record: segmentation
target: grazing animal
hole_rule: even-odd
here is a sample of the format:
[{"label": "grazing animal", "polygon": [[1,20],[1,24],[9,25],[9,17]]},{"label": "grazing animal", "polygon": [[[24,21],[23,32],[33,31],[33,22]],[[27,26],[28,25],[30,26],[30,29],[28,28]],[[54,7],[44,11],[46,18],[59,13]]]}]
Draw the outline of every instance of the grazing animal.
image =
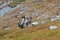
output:
[{"label": "grazing animal", "polygon": [[[21,21],[20,23],[20,19],[17,14],[16,16],[15,14],[15,18],[17,18],[19,22],[17,23],[18,25],[18,27],[23,28],[24,28],[24,25]],[[20,17],[23,18],[23,17],[24,16]]]},{"label": "grazing animal", "polygon": [[25,17],[25,23],[24,21],[25,26],[29,26],[30,27],[31,26],[31,22],[32,18],[30,17]]},{"label": "grazing animal", "polygon": [[18,23],[18,27],[23,28],[25,27],[22,26],[24,25],[19,22]]},{"label": "grazing animal", "polygon": [[22,21],[20,23],[20,19],[17,14],[16,16],[15,14],[15,18],[17,18],[19,20],[18,25],[18,27],[24,28],[25,26],[29,26],[30,27],[31,26],[31,22],[32,18],[30,17],[22,16],[21,19]]}]

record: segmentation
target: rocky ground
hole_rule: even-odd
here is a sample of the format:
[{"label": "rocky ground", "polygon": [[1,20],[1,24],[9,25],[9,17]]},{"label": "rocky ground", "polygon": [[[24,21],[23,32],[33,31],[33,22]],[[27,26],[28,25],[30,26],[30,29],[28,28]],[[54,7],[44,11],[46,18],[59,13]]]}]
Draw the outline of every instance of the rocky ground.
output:
[{"label": "rocky ground", "polygon": [[[57,40],[58,39],[59,40],[60,38],[59,39],[60,35],[59,32],[60,34],[59,30],[60,26],[59,28],[60,24],[59,21],[60,23],[60,0],[25,0],[22,2],[19,0],[13,0],[13,1],[14,2],[8,3],[2,7],[1,5],[1,9],[4,9],[2,8],[9,6],[7,7],[12,8],[8,11],[6,9],[6,12],[3,12],[4,15],[0,17],[0,30],[1,34],[0,32],[1,38],[1,40]],[[32,20],[32,24],[34,22],[38,22],[38,24],[33,26],[30,28],[27,27],[23,29],[20,29],[17,25],[18,20],[15,18],[15,15],[19,15],[17,16],[20,17],[23,15],[27,16],[31,16],[33,19]],[[58,26],[58,29],[51,31],[49,28],[51,25]],[[3,13],[1,11],[0,9],[0,13]],[[3,5],[3,4],[4,3],[0,4]],[[4,0],[4,2],[5,2],[5,1]],[[8,9],[9,8],[7,8],[7,9]],[[7,32],[7,30],[8,30],[8,31]],[[45,34],[45,32],[46,32],[46,33]]]}]

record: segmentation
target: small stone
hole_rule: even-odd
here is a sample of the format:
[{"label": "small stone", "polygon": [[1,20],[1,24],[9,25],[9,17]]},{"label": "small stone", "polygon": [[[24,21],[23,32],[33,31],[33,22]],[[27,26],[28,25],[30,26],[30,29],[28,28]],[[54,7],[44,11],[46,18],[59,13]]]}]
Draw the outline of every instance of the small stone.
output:
[{"label": "small stone", "polygon": [[50,26],[50,30],[53,30],[59,28],[56,26]]},{"label": "small stone", "polygon": [[43,21],[40,23],[44,24],[48,21]]},{"label": "small stone", "polygon": [[40,23],[36,22],[33,22],[32,25],[38,25]]},{"label": "small stone", "polygon": [[55,16],[57,17],[54,19],[59,20],[60,20],[60,15],[57,15],[59,16]]},{"label": "small stone", "polygon": [[51,22],[55,21],[55,18],[51,18],[51,20],[50,18]]},{"label": "small stone", "polygon": [[33,13],[32,16],[38,16],[40,14],[36,13]]},{"label": "small stone", "polygon": [[11,29],[12,28],[9,27],[5,28],[6,31],[11,30]]}]

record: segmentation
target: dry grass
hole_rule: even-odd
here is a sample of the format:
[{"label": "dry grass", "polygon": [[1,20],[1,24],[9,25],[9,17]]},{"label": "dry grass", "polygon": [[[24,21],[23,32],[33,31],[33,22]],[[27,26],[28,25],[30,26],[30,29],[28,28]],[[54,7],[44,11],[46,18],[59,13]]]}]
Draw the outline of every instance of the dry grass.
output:
[{"label": "dry grass", "polygon": [[[51,22],[51,21],[49,21],[46,24],[42,24],[43,25],[33,26],[34,27],[28,28],[27,26],[26,28],[22,29],[18,27],[17,27],[17,24],[16,24],[18,20],[17,19],[15,19],[14,14],[18,13],[20,11],[20,9],[26,6],[26,7],[32,3],[32,0],[24,3],[23,3],[23,6],[19,8],[18,8],[12,12],[11,12],[11,14],[4,15],[4,17],[0,18],[2,22],[0,24],[2,24],[2,29],[0,29],[0,40],[60,40],[60,32],[59,32],[60,31],[60,21],[57,20],[57,21]],[[34,8],[39,9],[39,12],[38,13],[39,13],[39,16],[40,14],[44,14],[45,12],[47,12],[47,11],[51,11],[53,14],[50,15],[52,17],[52,15],[55,16],[55,13],[57,14],[58,13],[58,14],[60,14],[60,12],[59,11],[60,9],[58,8],[57,11],[56,10],[55,11],[53,7],[50,7],[50,6],[49,7],[48,6],[46,7],[47,4],[50,4],[50,3],[55,3],[55,1],[54,0],[50,0],[45,3],[46,5],[43,5],[44,3],[41,3],[40,1],[34,5],[33,6],[31,6],[31,8],[29,8],[29,10],[27,10],[26,15],[28,13],[28,14],[31,13],[32,14],[32,12],[34,11]],[[51,30],[49,28],[50,25],[55,25],[58,26],[58,29],[55,30]],[[10,31],[6,31],[4,30],[5,27],[11,27],[11,30]],[[11,6],[11,5],[17,4],[17,0],[14,0],[16,2],[9,4]],[[60,6],[59,6],[60,4],[59,4],[59,1],[57,1],[57,4],[59,4],[58,6],[60,7]],[[9,22],[10,24],[7,26],[7,24],[5,24]],[[38,17],[33,17],[33,20]],[[5,19],[7,16],[8,20],[7,19]],[[37,20],[37,21],[41,21],[41,20]],[[19,16],[21,16],[20,14]],[[40,12],[41,11],[41,13]],[[11,21],[11,20],[13,20]],[[20,0],[19,0],[20,1]],[[40,3],[39,2],[40,2]],[[57,13],[56,13],[57,12]],[[49,17],[50,18],[50,17]]]},{"label": "dry grass", "polygon": [[[60,29],[60,22],[59,24],[60,21],[56,21],[52,23],[55,23],[53,24],[50,22],[49,24],[49,22],[43,25],[35,26],[34,26],[30,28],[26,27],[27,28],[22,29],[15,27],[10,31],[5,31],[3,29],[1,33],[5,33],[4,34],[3,36],[3,34],[1,35],[3,40],[57,40],[58,39],[59,40],[60,38],[60,31],[59,33]],[[49,30],[49,26],[51,25],[55,25],[58,26],[58,29],[54,30]],[[4,35],[5,35],[7,36],[5,37]]]}]

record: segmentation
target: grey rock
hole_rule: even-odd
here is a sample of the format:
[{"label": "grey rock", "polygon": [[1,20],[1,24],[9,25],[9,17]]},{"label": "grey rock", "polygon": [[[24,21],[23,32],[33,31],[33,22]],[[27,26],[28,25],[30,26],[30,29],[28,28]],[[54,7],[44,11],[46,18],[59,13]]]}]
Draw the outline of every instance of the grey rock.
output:
[{"label": "grey rock", "polygon": [[40,24],[44,24],[48,21],[41,21]]},{"label": "grey rock", "polygon": [[49,27],[51,31],[52,30],[59,28],[56,26],[53,26],[53,25]]},{"label": "grey rock", "polygon": [[1,16],[6,13],[7,13],[12,9],[10,7],[6,6],[7,7],[3,7],[0,11]]},{"label": "grey rock", "polygon": [[60,15],[57,15],[59,16],[55,16],[57,17],[54,19],[59,20],[60,20]]},{"label": "grey rock", "polygon": [[8,27],[4,29],[7,31],[12,30],[10,29],[12,28]]},{"label": "grey rock", "polygon": [[39,23],[40,22],[36,22],[36,21],[31,24],[33,25],[38,25]]},{"label": "grey rock", "polygon": [[55,18],[51,18],[50,20],[51,22],[55,21]]}]

